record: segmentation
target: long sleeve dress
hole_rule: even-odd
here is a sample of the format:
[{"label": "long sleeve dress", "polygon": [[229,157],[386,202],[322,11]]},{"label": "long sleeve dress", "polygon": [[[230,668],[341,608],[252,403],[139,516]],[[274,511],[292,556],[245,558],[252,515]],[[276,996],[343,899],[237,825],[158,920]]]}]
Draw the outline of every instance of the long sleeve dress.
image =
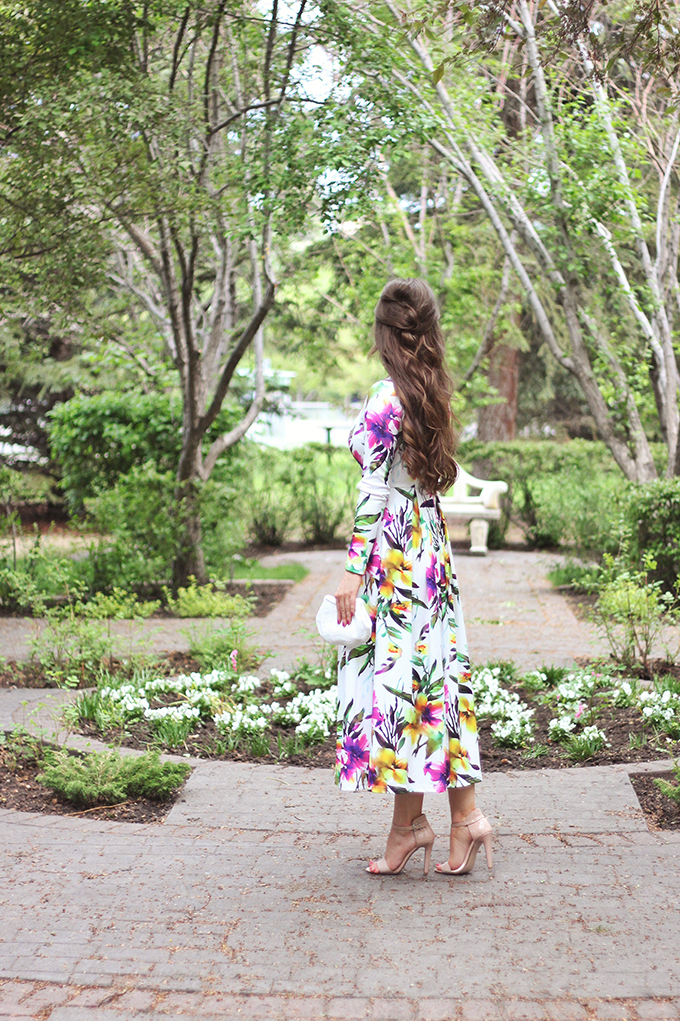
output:
[{"label": "long sleeve dress", "polygon": [[370,641],[351,650],[341,649],[338,670],[339,710],[335,783],[344,790],[432,793],[480,781],[481,773],[474,704],[461,603],[451,557],[447,529],[438,498],[424,492],[405,470],[400,434],[403,411],[390,378],[374,385],[350,434],[349,447],[362,469],[361,491],[345,570],[364,576],[361,593],[375,625]]}]

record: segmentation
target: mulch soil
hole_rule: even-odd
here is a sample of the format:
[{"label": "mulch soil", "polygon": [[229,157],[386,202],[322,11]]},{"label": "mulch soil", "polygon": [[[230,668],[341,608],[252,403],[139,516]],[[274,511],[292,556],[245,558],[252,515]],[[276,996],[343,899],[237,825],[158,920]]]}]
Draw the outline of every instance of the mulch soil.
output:
[{"label": "mulch soil", "polygon": [[[7,660],[0,665],[0,688],[56,688],[57,684],[44,676],[41,666],[36,663]],[[173,652],[154,659],[154,669],[158,676],[173,676],[179,674],[186,674],[196,671],[200,671],[200,664],[187,652]],[[125,670],[128,665],[118,660],[114,659],[111,664],[112,672]],[[85,680],[80,687],[86,687],[90,686],[90,680]]]},{"label": "mulch soil", "polygon": [[0,748],[0,808],[26,812],[133,823],[162,823],[181,793],[181,788],[169,801],[159,802],[144,798],[136,798],[114,805],[105,805],[78,811],[73,805],[57,796],[55,792],[35,780],[42,768],[39,763],[19,759],[15,764]]},{"label": "mulch soil", "polygon": [[631,775],[630,780],[646,817],[648,823],[653,829],[680,830],[680,802],[674,800],[665,795],[654,783],[654,778],[661,777],[670,782],[674,782],[675,778],[671,773],[661,773]]}]

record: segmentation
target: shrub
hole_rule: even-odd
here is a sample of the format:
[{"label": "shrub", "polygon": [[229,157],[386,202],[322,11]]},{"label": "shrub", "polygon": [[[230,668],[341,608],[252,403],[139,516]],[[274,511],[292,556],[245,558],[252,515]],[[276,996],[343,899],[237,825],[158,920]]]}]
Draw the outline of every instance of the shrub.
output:
[{"label": "shrub", "polygon": [[667,626],[677,622],[678,616],[673,595],[663,591],[661,581],[652,581],[650,576],[656,565],[650,554],[644,556],[642,570],[621,570],[621,562],[606,554],[604,571],[598,588],[599,594],[592,616],[594,623],[602,631],[610,645],[613,658],[624,667],[632,668],[639,662],[646,671],[654,644]]},{"label": "shrub", "polygon": [[300,524],[305,541],[322,544],[335,542],[342,531],[350,531],[352,514],[356,501],[357,470],[348,451],[338,448],[325,447],[319,444],[310,444],[292,452],[293,471],[292,477]]},{"label": "shrub", "polygon": [[110,750],[103,752],[89,754],[82,758],[64,751],[49,753],[46,766],[36,779],[73,804],[84,807],[125,801],[130,797],[144,797],[161,801],[168,800],[191,772],[191,767],[185,763],[160,763],[158,751],[139,756],[122,757],[119,751]]},{"label": "shrub", "polygon": [[180,547],[181,535],[177,517],[170,512],[174,502],[175,480],[173,471],[159,472],[152,462],[133,467],[126,475],[119,476],[115,486],[87,504],[88,511],[97,529],[105,538],[90,548],[89,564],[91,572],[90,585],[93,592],[117,584],[132,587],[148,581],[169,579],[171,565]]},{"label": "shrub", "polygon": [[500,479],[508,483],[509,491],[501,500],[503,514],[500,524],[501,534],[510,519],[521,527],[529,543],[538,547],[569,545],[583,552],[617,551],[621,503],[626,491],[625,481],[604,444],[579,440],[567,442],[517,440],[512,442],[484,444],[474,441],[461,444],[457,458],[478,477]]},{"label": "shrub", "polygon": [[86,499],[115,485],[119,477],[148,461],[152,461],[158,471],[172,471],[176,466],[181,448],[181,405],[164,394],[149,394],[107,392],[97,395],[78,395],[54,408],[49,415],[49,429],[51,452],[62,473],[62,484],[71,507],[79,513]]},{"label": "shrub", "polygon": [[661,583],[666,592],[674,591],[680,572],[680,478],[664,479],[630,488],[625,509],[624,520],[630,565],[640,570],[646,554],[655,561],[655,566],[649,572],[650,579]]},{"label": "shrub", "polygon": [[277,547],[282,545],[294,524],[297,509],[293,481],[293,461],[289,453],[269,448],[259,448],[255,458],[252,487],[250,530],[254,540],[261,545]]},{"label": "shrub", "polygon": [[38,660],[43,669],[46,678],[60,687],[76,687],[82,683],[95,680],[104,664],[113,657],[113,640],[107,628],[101,621],[84,619],[77,616],[73,606],[48,612],[45,628],[31,640],[31,652]]},{"label": "shrub", "polygon": [[208,671],[232,668],[232,654],[236,652],[235,658],[239,665],[239,669],[244,670],[257,666],[262,657],[250,643],[252,633],[242,620],[233,620],[223,627],[211,627],[205,630],[197,628],[189,632],[189,649],[191,654],[198,662],[202,670]]},{"label": "shrub", "polygon": [[193,576],[187,588],[178,588],[177,598],[173,600],[166,587],[165,594],[169,607],[176,616],[182,618],[210,617],[241,618],[247,617],[251,613],[252,604],[250,600],[239,595],[228,595],[210,586],[198,587]]},{"label": "shrub", "polygon": [[[120,477],[149,461],[160,474],[176,471],[181,449],[182,408],[180,400],[164,394],[109,391],[98,395],[79,394],[54,408],[49,414],[49,431],[51,454],[62,472],[62,485],[70,506],[77,512],[81,511],[86,500],[116,485]],[[231,428],[239,412],[226,406],[219,414],[206,439],[208,443]],[[236,452],[226,452],[220,460],[220,466],[228,464]]]}]

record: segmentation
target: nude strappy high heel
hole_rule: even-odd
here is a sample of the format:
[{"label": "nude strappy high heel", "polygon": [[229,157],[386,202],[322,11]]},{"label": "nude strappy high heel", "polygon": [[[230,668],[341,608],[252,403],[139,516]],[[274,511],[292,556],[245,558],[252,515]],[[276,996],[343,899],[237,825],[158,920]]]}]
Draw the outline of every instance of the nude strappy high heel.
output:
[{"label": "nude strappy high heel", "polygon": [[435,870],[439,873],[454,875],[463,875],[472,871],[478,850],[483,842],[485,850],[488,868],[492,869],[492,829],[487,820],[479,809],[476,809],[462,821],[451,824],[451,828],[467,827],[470,839],[465,858],[457,868],[451,869],[447,862],[435,865]]},{"label": "nude strappy high heel", "polygon": [[396,869],[390,869],[385,857],[377,861],[372,861],[365,870],[371,875],[395,875],[401,872],[410,858],[419,848],[424,847],[425,851],[423,872],[426,877],[429,871],[431,854],[435,835],[424,814],[420,814],[410,826],[399,826],[393,824],[392,829],[404,833],[412,833],[415,840],[414,846],[406,853]]}]

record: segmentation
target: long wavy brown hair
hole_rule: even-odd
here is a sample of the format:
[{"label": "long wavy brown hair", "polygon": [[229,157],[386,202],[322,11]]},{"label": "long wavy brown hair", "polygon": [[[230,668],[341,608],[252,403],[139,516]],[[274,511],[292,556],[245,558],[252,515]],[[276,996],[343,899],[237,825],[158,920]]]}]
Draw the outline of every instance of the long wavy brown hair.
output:
[{"label": "long wavy brown hair", "polygon": [[455,449],[454,418],[451,407],[453,383],[445,365],[445,346],[439,323],[439,312],[433,291],[425,281],[416,278],[392,279],[384,288],[375,310],[375,347],[389,373],[403,408],[402,434],[404,447],[404,463],[410,475],[429,493],[448,490],[454,484],[458,470],[453,454]]}]

